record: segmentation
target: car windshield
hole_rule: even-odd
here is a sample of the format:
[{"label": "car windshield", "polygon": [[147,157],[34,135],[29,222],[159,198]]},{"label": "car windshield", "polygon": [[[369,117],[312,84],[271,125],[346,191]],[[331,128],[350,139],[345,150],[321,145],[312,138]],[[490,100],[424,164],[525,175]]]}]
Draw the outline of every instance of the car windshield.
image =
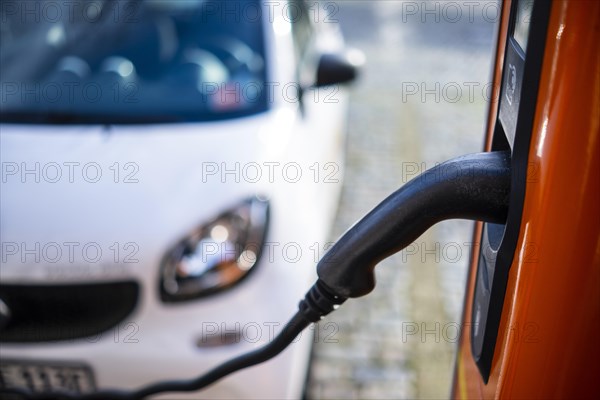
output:
[{"label": "car windshield", "polygon": [[0,121],[18,123],[97,124],[157,123],[204,121],[244,116],[265,111],[267,104],[264,87],[266,79],[263,34],[260,3],[255,1],[150,0],[146,1],[19,1],[3,1],[1,9],[0,54],[1,86]]}]

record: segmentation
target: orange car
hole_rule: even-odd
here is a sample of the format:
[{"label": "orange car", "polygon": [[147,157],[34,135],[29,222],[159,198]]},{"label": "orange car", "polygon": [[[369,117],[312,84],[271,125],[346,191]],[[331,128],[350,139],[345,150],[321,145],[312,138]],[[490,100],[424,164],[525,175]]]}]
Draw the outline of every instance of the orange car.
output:
[{"label": "orange car", "polygon": [[486,151],[510,150],[512,154],[511,196],[506,224],[477,223],[474,241],[480,245],[474,248],[466,295],[463,319],[464,329],[459,348],[452,394],[454,398],[579,398],[598,393],[600,347],[597,335],[600,330],[600,72],[600,1],[506,0],[503,5],[494,76],[496,100],[490,107]]}]

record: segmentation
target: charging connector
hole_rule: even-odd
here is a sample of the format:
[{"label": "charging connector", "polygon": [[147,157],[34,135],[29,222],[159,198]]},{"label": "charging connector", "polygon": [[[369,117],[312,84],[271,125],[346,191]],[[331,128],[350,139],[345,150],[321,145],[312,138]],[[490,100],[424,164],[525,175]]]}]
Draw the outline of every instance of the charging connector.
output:
[{"label": "charging connector", "polygon": [[489,152],[469,155],[453,159],[428,170],[405,185],[387,198],[343,235],[318,263],[317,270],[319,278],[299,304],[299,309],[279,334],[270,343],[259,349],[242,355],[220,365],[201,376],[193,380],[163,382],[151,385],[132,392],[106,390],[84,395],[78,395],[66,392],[32,393],[22,389],[1,389],[0,394],[10,394],[29,399],[74,399],[85,400],[138,399],[161,393],[197,391],[238,370],[258,364],[271,359],[285,349],[303,329],[334,310],[348,298],[362,296],[370,292],[375,287],[374,268],[383,259],[402,250],[434,224],[443,220],[457,218],[504,224],[508,211],[511,175],[509,152]]}]

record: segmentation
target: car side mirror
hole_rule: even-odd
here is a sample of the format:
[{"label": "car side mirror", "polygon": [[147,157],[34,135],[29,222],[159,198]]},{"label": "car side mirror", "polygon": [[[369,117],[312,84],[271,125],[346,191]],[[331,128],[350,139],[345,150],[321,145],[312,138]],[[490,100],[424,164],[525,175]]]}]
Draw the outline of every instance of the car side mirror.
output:
[{"label": "car side mirror", "polygon": [[317,75],[314,87],[320,87],[329,85],[349,83],[355,80],[359,74],[361,68],[364,64],[365,60],[364,54],[360,51],[355,49],[348,49],[342,52],[330,53],[323,53],[320,57],[317,69]]}]

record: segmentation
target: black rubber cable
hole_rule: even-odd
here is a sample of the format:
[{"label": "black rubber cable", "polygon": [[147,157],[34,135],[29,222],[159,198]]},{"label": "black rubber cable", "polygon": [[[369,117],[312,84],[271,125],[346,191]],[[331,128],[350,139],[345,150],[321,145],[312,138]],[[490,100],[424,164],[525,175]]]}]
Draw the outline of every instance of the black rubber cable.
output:
[{"label": "black rubber cable", "polygon": [[509,152],[491,152],[463,156],[448,161],[426,171],[392,194],[344,234],[324,256],[317,266],[319,278],[300,303],[298,311],[274,340],[262,348],[245,354],[226,362],[193,380],[169,381],[150,385],[135,391],[106,390],[82,395],[63,392],[33,393],[23,389],[2,389],[0,394],[14,394],[28,399],[111,400],[137,399],[165,392],[195,391],[206,387],[227,375],[270,359],[285,349],[305,327],[331,312],[347,298],[363,296],[375,287],[374,267],[379,261],[403,249],[432,225],[445,219],[458,218],[504,223],[508,211],[511,176]]},{"label": "black rubber cable", "polygon": [[196,391],[206,387],[226,376],[240,370],[266,361],[274,357],[284,350],[296,337],[299,333],[313,322],[317,321],[323,316],[334,310],[336,306],[342,303],[346,299],[333,295],[319,280],[309,291],[299,305],[299,311],[292,317],[279,334],[268,344],[256,350],[243,354],[224,363],[214,368],[198,378],[189,380],[167,381],[149,385],[136,391],[116,390],[104,390],[86,394],[80,394],[56,391],[40,393],[31,392],[25,389],[7,388],[0,390],[0,398],[5,399],[4,395],[12,395],[16,398],[22,398],[32,400],[127,400],[140,399],[161,393],[174,392],[187,392]]},{"label": "black rubber cable", "polygon": [[280,334],[272,341],[263,347],[232,359],[216,367],[200,377],[187,381],[166,381],[144,387],[134,392],[117,390],[106,390],[85,394],[78,394],[63,392],[34,393],[21,389],[3,389],[0,393],[14,395],[33,400],[67,399],[72,400],[123,400],[140,399],[160,393],[171,392],[186,392],[195,391],[206,387],[224,377],[237,371],[266,361],[276,356],[288,346],[304,328],[311,323],[299,310],[286,325]]}]

